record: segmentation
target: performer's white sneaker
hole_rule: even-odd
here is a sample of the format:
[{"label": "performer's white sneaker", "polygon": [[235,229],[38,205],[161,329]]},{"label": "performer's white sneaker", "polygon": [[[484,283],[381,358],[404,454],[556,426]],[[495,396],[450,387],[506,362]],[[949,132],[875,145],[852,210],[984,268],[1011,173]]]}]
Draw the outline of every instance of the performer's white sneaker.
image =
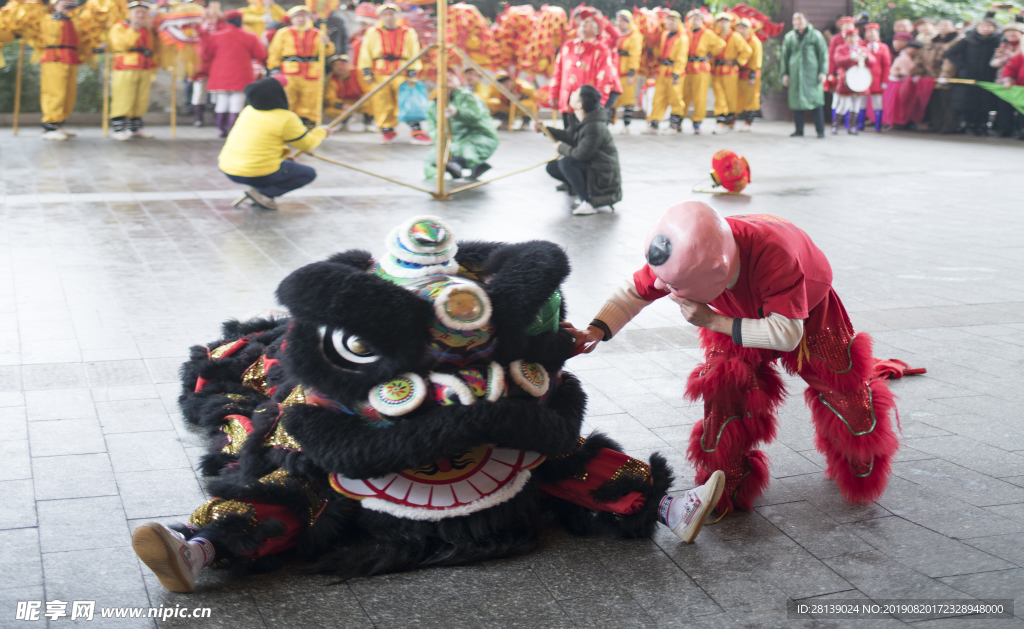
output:
[{"label": "performer's white sneaker", "polygon": [[77,134],[71,131],[62,128],[61,130],[67,138],[73,138],[77,136]]},{"label": "performer's white sneaker", "polygon": [[130,131],[126,129],[119,131],[115,131],[111,133],[111,137],[116,140],[121,141],[126,141],[131,139],[132,135]]},{"label": "performer's white sneaker", "polygon": [[641,133],[645,135],[658,135],[660,130],[656,127],[647,126]]},{"label": "performer's white sneaker", "polygon": [[69,136],[60,129],[53,129],[42,133],[41,137],[43,140],[54,141],[63,141],[67,140]]},{"label": "performer's white sneaker", "polygon": [[628,126],[623,126],[619,132],[620,135],[630,135],[630,131]]},{"label": "performer's white sneaker", "polygon": [[140,129],[133,132],[131,132],[131,137],[141,139],[152,139],[156,136],[144,132]]},{"label": "performer's white sneaker", "polygon": [[133,549],[139,558],[157,577],[162,585],[170,591],[185,593],[193,591],[196,579],[201,571],[212,559],[212,545],[187,541],[181,534],[155,522],[148,522],[136,529],[132,537]]},{"label": "performer's white sneaker", "polygon": [[752,124],[748,122],[746,122],[736,130],[739,132],[744,133],[748,133],[752,131]]},{"label": "performer's white sneaker", "polygon": [[714,472],[705,484],[686,491],[683,496],[673,497],[666,496],[662,501],[660,509],[661,521],[670,527],[675,535],[686,543],[692,543],[719,501],[725,488],[726,477],[723,471],[719,470]]},{"label": "performer's white sneaker", "polygon": [[591,215],[596,214],[598,210],[592,206],[589,202],[585,201],[581,201],[577,207],[571,213],[576,216],[585,215]]}]

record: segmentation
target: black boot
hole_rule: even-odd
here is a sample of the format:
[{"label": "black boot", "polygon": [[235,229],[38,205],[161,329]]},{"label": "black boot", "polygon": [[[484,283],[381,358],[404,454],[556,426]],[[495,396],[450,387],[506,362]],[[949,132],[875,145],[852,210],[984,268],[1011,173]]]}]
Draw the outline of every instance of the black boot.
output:
[{"label": "black boot", "polygon": [[490,164],[484,162],[472,168],[470,176],[467,178],[471,181],[477,181],[481,175],[492,168]]}]

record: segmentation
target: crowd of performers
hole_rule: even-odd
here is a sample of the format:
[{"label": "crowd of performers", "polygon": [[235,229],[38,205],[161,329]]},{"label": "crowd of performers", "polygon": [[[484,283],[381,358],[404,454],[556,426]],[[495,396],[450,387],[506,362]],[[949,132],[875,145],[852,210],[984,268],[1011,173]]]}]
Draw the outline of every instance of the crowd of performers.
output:
[{"label": "crowd of performers", "polygon": [[[110,121],[116,140],[143,137],[142,116],[150,107],[150,88],[158,70],[177,71],[185,82],[185,99],[192,107],[195,126],[203,126],[210,106],[223,138],[244,106],[243,87],[267,74],[283,77],[291,109],[311,127],[326,117],[335,117],[400,68],[406,69],[358,108],[366,123],[372,122],[386,144],[395,140],[402,84],[437,80],[435,52],[409,63],[436,34],[421,8],[405,13],[396,4],[359,4],[354,12],[358,25],[346,27],[338,12],[338,0],[309,0],[286,11],[276,4],[253,0],[242,10],[221,11],[219,3],[194,0],[149,3],[138,0],[55,0],[49,3],[32,0],[11,0],[0,11],[0,46],[18,37],[32,49],[32,61],[42,63],[41,100],[45,140],[64,140],[75,135],[63,127],[75,105],[77,68],[103,52],[112,57]],[[655,133],[667,110],[670,130],[678,132],[689,110],[697,134],[705,117],[709,89],[713,90],[719,132],[749,128],[760,107],[761,40],[777,27],[751,8],[712,15],[703,7],[683,16],[666,8],[621,11],[610,20],[598,10],[580,5],[569,14],[557,7],[508,6],[492,26],[474,6],[459,3],[451,6],[448,40],[469,54],[473,65],[452,55],[466,82],[495,117],[507,122],[510,130],[546,105],[571,120],[568,95],[585,83],[599,88],[611,122],[620,108],[626,134],[637,110],[646,109],[647,133]],[[427,121],[408,121],[414,144],[432,143],[421,125]],[[500,83],[520,101],[514,104],[494,83]]]},{"label": "crowd of performers", "polygon": [[[919,19],[916,25],[907,20],[898,20],[893,37],[887,42],[882,42],[879,24],[868,21],[867,15],[840,17],[836,23],[836,32],[828,42],[826,89],[831,93],[832,133],[837,134],[841,126],[854,135],[872,123],[876,132],[891,128],[952,133],[958,131],[982,135],[987,134],[989,113],[996,110],[995,130],[1001,135],[1008,136],[1015,133],[1024,139],[1024,127],[1010,104],[973,85],[951,84],[950,78],[999,82],[1005,86],[1024,85],[1024,58],[1019,47],[1024,28],[1024,10],[1017,12],[1012,21],[1001,26],[996,22],[994,6],[979,22],[958,28],[952,19]],[[847,80],[848,74],[859,71],[870,77],[870,84]]]}]

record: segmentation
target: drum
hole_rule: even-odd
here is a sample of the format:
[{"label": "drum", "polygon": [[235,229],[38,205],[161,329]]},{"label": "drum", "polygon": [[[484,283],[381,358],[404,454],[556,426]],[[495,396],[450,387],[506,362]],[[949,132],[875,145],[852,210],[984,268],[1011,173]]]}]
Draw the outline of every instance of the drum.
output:
[{"label": "drum", "polygon": [[852,92],[857,93],[867,92],[870,88],[873,80],[871,71],[863,65],[858,65],[850,68],[846,71],[845,78],[846,85]]}]

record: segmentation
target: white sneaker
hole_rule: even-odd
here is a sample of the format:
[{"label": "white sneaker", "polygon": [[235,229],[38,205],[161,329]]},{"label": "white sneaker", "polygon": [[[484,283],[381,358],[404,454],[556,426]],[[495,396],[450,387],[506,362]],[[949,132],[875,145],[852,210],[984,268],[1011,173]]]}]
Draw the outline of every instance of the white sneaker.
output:
[{"label": "white sneaker", "polygon": [[126,129],[119,131],[115,131],[111,133],[111,137],[116,140],[121,141],[126,141],[131,139],[132,135],[130,131]]},{"label": "white sneaker", "polygon": [[609,205],[599,206],[595,208],[598,213],[614,213],[614,207]]},{"label": "white sneaker", "polygon": [[156,137],[151,134],[145,133],[142,129],[131,132],[130,137],[134,138],[143,139],[152,139]]},{"label": "white sneaker", "polygon": [[59,129],[55,129],[43,132],[41,136],[42,139],[50,141],[64,141],[68,139],[68,135],[58,128]]},{"label": "white sneaker", "polygon": [[187,541],[181,534],[155,522],[148,522],[136,529],[132,537],[132,547],[139,558],[157,577],[162,585],[170,591],[185,593],[192,592],[198,575],[205,566],[205,551],[199,543]]},{"label": "white sneaker", "polygon": [[571,213],[576,216],[585,215],[591,215],[596,214],[598,210],[592,206],[589,202],[585,201],[579,203],[576,208]]},{"label": "white sneaker", "polygon": [[752,131],[752,124],[748,122],[749,123],[745,123],[736,130],[739,132],[744,133],[748,133]]},{"label": "white sneaker", "polygon": [[705,484],[687,491],[684,496],[674,498],[671,508],[682,508],[682,517],[671,531],[685,543],[692,543],[719,501],[724,490],[726,478],[724,472],[719,470],[714,472]]},{"label": "white sneaker", "polygon": [[274,198],[264,195],[251,187],[246,189],[245,193],[253,202],[262,207],[269,210],[278,210],[279,208]]},{"label": "white sneaker", "polygon": [[69,138],[73,138],[77,136],[77,134],[69,130],[65,129],[62,128],[61,131]]},{"label": "white sneaker", "polygon": [[624,126],[620,129],[619,134],[622,135],[630,135],[630,131],[628,126]]},{"label": "white sneaker", "polygon": [[648,125],[641,133],[645,135],[658,135],[660,130],[656,127],[652,127]]}]

